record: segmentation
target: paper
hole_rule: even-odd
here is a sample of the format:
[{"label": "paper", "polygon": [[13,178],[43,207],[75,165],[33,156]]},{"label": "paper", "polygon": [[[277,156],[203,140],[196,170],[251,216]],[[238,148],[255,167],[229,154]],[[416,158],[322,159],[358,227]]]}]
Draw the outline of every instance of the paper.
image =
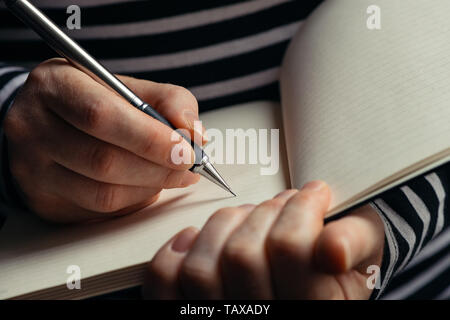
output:
[{"label": "paper", "polygon": [[[397,179],[405,168],[417,169],[427,164],[421,160],[437,161],[436,155],[448,156],[450,144],[450,54],[450,0],[425,1],[383,0],[375,1],[357,0],[325,1],[318,10],[313,13],[291,43],[282,68],[282,101],[288,153],[293,184],[298,187],[308,181],[320,179],[328,182],[334,192],[332,208],[366,192],[374,186],[380,186]],[[367,29],[367,8],[375,4],[380,8],[381,30]]]}]

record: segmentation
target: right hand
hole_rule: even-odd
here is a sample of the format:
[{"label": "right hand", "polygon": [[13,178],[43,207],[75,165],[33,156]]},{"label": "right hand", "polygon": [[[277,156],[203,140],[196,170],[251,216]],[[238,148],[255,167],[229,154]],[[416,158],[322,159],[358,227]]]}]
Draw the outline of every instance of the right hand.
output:
[{"label": "right hand", "polygon": [[[186,187],[198,181],[199,176],[187,170],[191,167],[195,156],[189,144],[181,138],[184,150],[191,153],[191,163],[175,165],[171,160],[171,149],[178,142],[170,141],[173,130],[130,105],[126,101],[71,65],[65,59],[52,59],[42,63],[34,69],[21,89],[5,119],[4,128],[7,140],[11,172],[29,208],[43,218],[57,222],[70,222],[110,217],[135,211],[156,201],[162,188]],[[127,86],[164,116],[177,127],[187,129],[193,137],[193,121],[198,120],[198,106],[195,97],[187,90],[178,86],[125,77],[119,77]]]}]

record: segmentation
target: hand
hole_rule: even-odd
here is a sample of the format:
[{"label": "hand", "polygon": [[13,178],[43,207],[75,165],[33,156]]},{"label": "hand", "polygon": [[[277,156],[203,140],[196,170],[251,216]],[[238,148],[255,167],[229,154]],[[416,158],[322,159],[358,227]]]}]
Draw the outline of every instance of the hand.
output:
[{"label": "hand", "polygon": [[[52,59],[41,64],[32,71],[17,97],[5,120],[4,127],[8,143],[11,172],[25,198],[28,207],[45,219],[60,222],[69,222],[110,217],[135,211],[154,202],[163,188],[185,187],[198,181],[199,177],[186,169],[191,168],[195,155],[189,144],[180,137],[180,141],[170,141],[173,130],[133,107],[120,97],[71,65],[65,59]],[[198,108],[196,99],[188,90],[174,85],[157,83],[126,77],[119,78],[140,97],[151,105],[176,126],[188,129],[193,137],[193,122],[198,119]],[[171,151],[173,146],[180,143],[191,163],[174,164],[171,160]]]},{"label": "hand", "polygon": [[380,265],[384,246],[384,227],[376,212],[367,205],[338,220],[322,225],[329,205],[330,192],[325,183],[317,181],[306,184],[300,191],[288,190],[257,206],[251,205],[220,209],[211,217],[199,233],[194,227],[183,230],[163,246],[149,264],[144,293],[145,297],[161,299],[186,298],[201,299],[270,299],[274,298],[289,299],[368,299],[372,291],[365,285],[369,275],[366,271],[369,265]]}]

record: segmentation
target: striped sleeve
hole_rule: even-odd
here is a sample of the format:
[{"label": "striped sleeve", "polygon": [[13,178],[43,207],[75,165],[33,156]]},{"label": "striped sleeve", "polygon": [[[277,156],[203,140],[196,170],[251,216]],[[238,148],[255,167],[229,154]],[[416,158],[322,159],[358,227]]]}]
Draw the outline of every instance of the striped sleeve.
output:
[{"label": "striped sleeve", "polygon": [[[418,284],[422,281],[423,285],[441,281],[443,288],[433,288],[443,293],[450,282],[450,258],[447,253],[450,247],[450,240],[448,236],[450,231],[449,202],[448,192],[450,185],[450,163],[440,167],[433,172],[414,179],[402,186],[389,191],[373,201],[371,205],[379,214],[384,224],[385,230],[385,245],[381,273],[381,287],[373,292],[372,298],[395,299],[412,298],[408,295],[412,292],[418,292],[420,288],[412,288],[408,285],[399,283],[401,278],[418,280]],[[434,247],[434,253],[428,255],[437,261],[437,266],[431,262],[427,272],[421,275],[412,273],[417,260],[423,259],[430,247]],[[423,272],[423,265],[419,271]],[[442,282],[443,278],[448,280]]]},{"label": "striped sleeve", "polygon": [[12,104],[19,89],[24,83],[28,75],[27,70],[21,67],[11,66],[1,63],[0,64],[0,151],[1,149],[0,160],[1,175],[0,186],[0,227],[4,222],[6,215],[8,206],[14,205],[14,192],[12,186],[11,176],[9,170],[9,163],[7,153],[6,141],[3,130],[3,124],[7,113]]}]

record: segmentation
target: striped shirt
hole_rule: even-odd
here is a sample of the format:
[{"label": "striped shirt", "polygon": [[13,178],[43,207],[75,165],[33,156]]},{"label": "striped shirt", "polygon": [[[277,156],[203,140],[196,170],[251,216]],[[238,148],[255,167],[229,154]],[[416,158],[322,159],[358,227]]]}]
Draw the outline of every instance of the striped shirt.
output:
[{"label": "striped shirt", "polygon": [[[90,52],[94,54],[106,67],[115,72],[160,82],[168,82],[184,86],[191,90],[199,101],[200,112],[254,100],[279,100],[278,78],[280,65],[288,43],[306,17],[320,4],[323,0],[252,0],[248,1],[230,0],[186,1],[174,3],[167,1],[100,0],[35,0],[34,3]],[[372,207],[381,215],[385,228],[385,245],[382,266],[381,288],[374,291],[372,298],[391,299],[423,298],[436,299],[450,299],[450,221],[448,192],[450,187],[450,164],[446,164],[430,173],[412,180],[400,187],[386,192],[372,202]],[[3,119],[16,93],[27,77],[28,71],[43,60],[56,56],[34,33],[26,28],[0,4],[0,95],[1,119]],[[66,20],[71,15],[66,12],[67,6],[77,4],[81,9],[81,30],[66,30]],[[7,202],[9,184],[5,183],[2,202]],[[2,165],[7,168],[4,150]],[[6,176],[9,170],[2,170]]]}]

